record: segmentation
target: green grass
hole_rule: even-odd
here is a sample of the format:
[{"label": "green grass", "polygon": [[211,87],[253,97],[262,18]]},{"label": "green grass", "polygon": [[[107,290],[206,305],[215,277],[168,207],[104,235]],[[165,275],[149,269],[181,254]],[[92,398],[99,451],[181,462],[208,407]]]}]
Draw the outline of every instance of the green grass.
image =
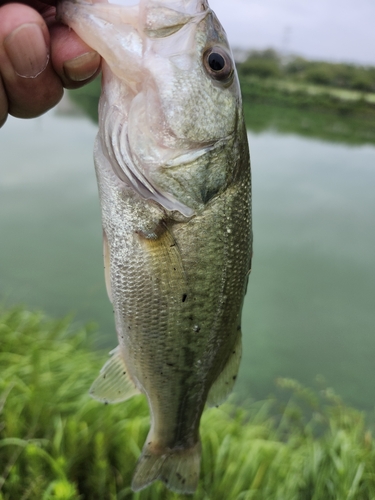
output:
[{"label": "green grass", "polygon": [[349,91],[370,92],[375,92],[375,67],[340,63],[334,63],[325,61],[307,60],[298,56],[291,56],[285,57],[270,48],[263,51],[252,51],[247,54],[247,59],[238,65],[240,76],[256,76],[263,79],[272,78],[276,78],[286,80],[292,80],[296,83],[304,83],[322,86],[328,88],[341,89],[345,89]]},{"label": "green grass", "polygon": [[373,93],[363,93],[335,88],[326,88],[316,85],[273,79],[263,79],[251,76],[240,78],[242,92],[245,103],[252,102],[296,107],[303,110],[310,109],[320,110],[324,112],[336,113],[342,116],[347,116],[351,114],[358,114],[375,118],[375,105]]},{"label": "green grass", "polygon": [[[140,396],[126,403],[107,407],[89,399],[87,390],[107,356],[90,350],[87,339],[88,329],[75,329],[69,320],[50,320],[40,313],[30,312],[21,308],[0,312],[0,500],[44,500],[169,499],[185,498],[168,491],[160,482],[137,494],[132,493],[129,486],[134,468],[149,427],[148,409],[144,398]],[[220,408],[205,411],[202,421],[203,462],[199,487],[193,499],[218,500],[369,500],[375,498],[375,448],[371,433],[366,427],[364,415],[344,405],[340,399],[328,390],[315,393],[290,380],[281,380],[278,385],[290,395],[289,403],[282,404],[273,399],[247,405],[247,410],[228,404]]]},{"label": "green grass", "polygon": [[247,129],[256,133],[272,130],[280,133],[293,134],[333,142],[356,145],[371,144],[375,144],[375,117],[366,116],[354,114],[350,114],[343,116],[337,113],[325,112],[320,109],[301,109],[293,106],[270,104],[259,102],[255,99],[250,98],[244,102],[244,112]]},{"label": "green grass", "polygon": [[[246,123],[249,130],[256,132],[272,129],[282,133],[291,133],[331,141],[355,144],[375,144],[375,93],[361,93],[357,91],[325,87],[298,82],[262,78],[251,76],[244,76],[240,75]],[[80,89],[69,92],[72,99],[94,121],[98,122],[98,102],[100,91],[100,78]]]}]

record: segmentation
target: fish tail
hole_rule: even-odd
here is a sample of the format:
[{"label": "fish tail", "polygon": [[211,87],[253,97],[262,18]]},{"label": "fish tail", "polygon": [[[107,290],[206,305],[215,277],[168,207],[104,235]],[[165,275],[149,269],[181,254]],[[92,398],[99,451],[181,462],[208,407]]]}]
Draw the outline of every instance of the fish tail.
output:
[{"label": "fish tail", "polygon": [[201,444],[199,440],[192,448],[180,448],[160,450],[156,453],[149,444],[145,444],[134,473],[132,483],[132,490],[136,492],[144,488],[157,480],[163,481],[170,490],[182,494],[193,494],[197,487],[200,470]]}]

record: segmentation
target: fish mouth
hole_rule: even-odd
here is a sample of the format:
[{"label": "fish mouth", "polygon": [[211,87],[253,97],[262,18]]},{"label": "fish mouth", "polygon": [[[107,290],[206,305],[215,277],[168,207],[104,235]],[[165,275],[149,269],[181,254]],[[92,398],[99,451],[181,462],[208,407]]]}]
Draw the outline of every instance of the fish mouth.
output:
[{"label": "fish mouth", "polygon": [[[139,111],[137,105],[145,95],[144,86],[145,79],[153,87],[153,77],[145,62],[151,44],[175,35],[191,22],[198,23],[206,16],[209,9],[207,0],[141,0],[130,5],[125,5],[120,1],[116,3],[109,3],[98,0],[63,0],[57,6],[57,19],[71,27],[84,41],[101,55],[104,61],[103,68],[104,95],[101,100],[101,114],[104,118],[102,125],[104,132],[102,140],[102,147],[117,177],[135,190],[142,198],[154,200],[170,212],[176,210],[186,217],[190,217],[196,213],[194,209],[181,202],[173,195],[159,188],[150,178],[150,170],[155,162],[164,167],[178,163],[179,156],[184,161],[198,157],[207,151],[207,146],[200,150],[188,148],[181,150],[167,147],[149,134],[147,138],[150,144],[144,159],[140,159],[136,152],[139,147],[139,135],[143,133],[139,126]],[[156,102],[153,110],[154,122],[164,123]],[[121,84],[121,89],[117,93],[107,89],[114,88],[113,74]],[[189,35],[183,43],[186,47],[189,43]],[[177,50],[178,60],[184,59]],[[150,117],[145,117],[143,112],[143,118],[146,122]],[[148,122],[143,128],[151,128]],[[137,132],[132,134],[132,128]],[[155,158],[150,154],[151,149]]]},{"label": "fish mouth", "polygon": [[162,39],[175,34],[191,22],[198,23],[210,12],[207,0],[140,0],[129,5],[125,4],[126,0],[115,0],[111,2],[100,0],[63,0],[58,3],[56,18],[61,22],[71,27],[83,40],[100,54],[114,73],[125,82],[133,91],[137,90],[136,84],[144,80],[144,63],[143,58],[148,49],[148,40]]},{"label": "fish mouth", "polygon": [[[165,90],[171,81],[176,83],[175,68],[189,77],[191,71],[201,77],[201,68],[197,69],[196,35],[206,17],[211,13],[207,0],[144,0],[128,5],[91,0],[63,0],[58,4],[57,13],[58,19],[72,28],[84,41],[103,57],[103,87],[99,113],[101,130],[98,138],[102,149],[118,178],[132,188],[144,199],[153,200],[169,211],[177,211],[189,218],[202,208],[202,202],[193,199],[190,195],[178,192],[169,186],[161,188],[159,184],[161,171],[197,160],[219,145],[223,137],[189,137],[189,127],[175,127],[175,120],[182,118],[168,107],[175,95],[170,99]],[[178,110],[186,103],[181,101]]]}]

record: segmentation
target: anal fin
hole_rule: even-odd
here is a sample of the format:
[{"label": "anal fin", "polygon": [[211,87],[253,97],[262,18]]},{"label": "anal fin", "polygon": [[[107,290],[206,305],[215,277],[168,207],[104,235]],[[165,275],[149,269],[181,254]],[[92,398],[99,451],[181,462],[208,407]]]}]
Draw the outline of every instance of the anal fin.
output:
[{"label": "anal fin", "polygon": [[129,375],[119,347],[110,352],[111,357],[105,364],[101,370],[99,375],[92,385],[89,392],[91,397],[99,401],[106,403],[116,403],[124,401],[140,393],[129,376]]},{"label": "anal fin", "polygon": [[236,342],[231,352],[227,362],[222,371],[214,382],[208,394],[207,401],[208,406],[217,406],[221,404],[225,401],[232,390],[236,380],[239,368],[242,352],[242,343],[241,332],[239,332]]}]

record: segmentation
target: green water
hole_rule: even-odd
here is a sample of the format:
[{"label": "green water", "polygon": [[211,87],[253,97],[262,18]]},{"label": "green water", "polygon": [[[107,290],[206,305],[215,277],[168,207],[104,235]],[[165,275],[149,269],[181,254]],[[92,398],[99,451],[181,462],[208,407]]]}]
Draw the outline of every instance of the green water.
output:
[{"label": "green water", "polygon": [[[253,173],[254,226],[255,240],[254,263],[244,310],[244,353],[237,390],[242,397],[263,398],[274,390],[274,379],[279,376],[291,376],[311,386],[318,374],[350,403],[365,408],[373,408],[375,400],[374,374],[375,338],[375,146],[350,146],[264,130],[249,134]],[[96,321],[99,331],[97,345],[113,348],[116,344],[111,308],[106,296],[103,277],[100,215],[92,157],[92,147],[97,127],[83,118],[60,117],[50,113],[34,121],[10,120],[0,132],[0,301],[9,305],[20,302],[58,316],[73,313],[79,322]]]}]

